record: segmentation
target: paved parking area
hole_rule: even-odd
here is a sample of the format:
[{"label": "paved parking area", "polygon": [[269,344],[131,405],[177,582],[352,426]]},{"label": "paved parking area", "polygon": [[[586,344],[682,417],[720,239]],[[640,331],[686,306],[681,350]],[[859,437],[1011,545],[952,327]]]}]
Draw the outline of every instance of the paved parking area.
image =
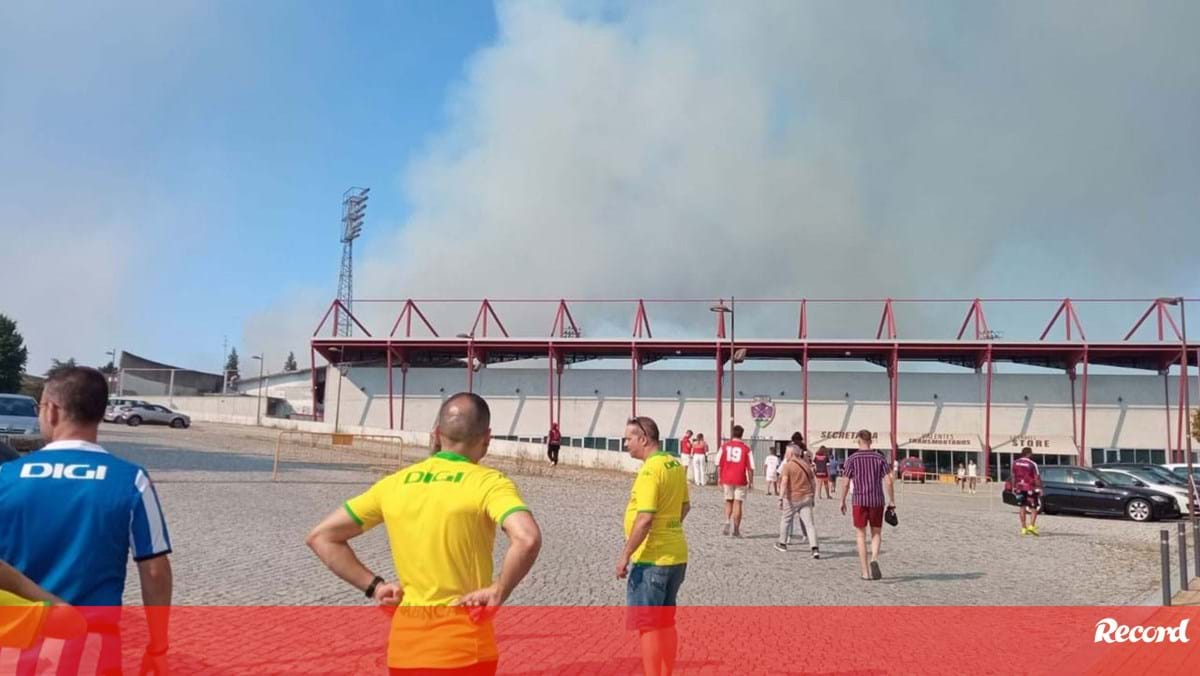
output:
[{"label": "paved parking area", "polygon": [[[680,603],[692,605],[1088,605],[1131,604],[1153,596],[1159,572],[1157,545],[1159,525],[1088,517],[1041,517],[1042,538],[1020,537],[1014,511],[991,494],[961,495],[952,486],[904,486],[898,498],[901,526],[886,529],[882,559],[885,580],[871,583],[858,580],[853,528],[831,500],[818,501],[816,515],[823,559],[814,562],[803,545],[785,554],[772,549],[779,522],[774,500],[757,489],[747,501],[743,540],[721,537],[721,499],[715,486],[693,491],[693,511],[686,523],[691,556]],[[326,571],[302,543],[306,531],[329,511],[368,486],[376,475],[362,470],[309,468],[287,474],[288,482],[269,481],[275,432],[240,427],[199,424],[188,430],[104,426],[100,442],[115,453],[146,466],[157,483],[174,543],[177,603],[213,605],[361,604],[361,597]],[[632,477],[619,474],[498,461],[493,463],[512,474],[545,531],[545,544],[537,565],[511,602],[530,605],[618,605],[624,603],[624,583],[615,579],[612,570],[622,542],[621,521]],[[361,559],[377,571],[391,570],[386,536],[380,528],[355,542]],[[138,599],[136,575],[131,575],[126,600]]]}]

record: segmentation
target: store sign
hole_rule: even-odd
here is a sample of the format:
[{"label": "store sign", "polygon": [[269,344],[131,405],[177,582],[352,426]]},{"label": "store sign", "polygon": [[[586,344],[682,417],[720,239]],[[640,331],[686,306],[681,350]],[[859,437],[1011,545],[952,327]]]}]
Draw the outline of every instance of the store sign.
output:
[{"label": "store sign", "polygon": [[1078,451],[1073,439],[1068,436],[1030,435],[1008,435],[1000,438],[999,442],[993,444],[993,451],[1004,453],[1018,453],[1025,447],[1030,447],[1035,454],[1070,455],[1075,455]]},{"label": "store sign", "polygon": [[758,428],[764,428],[770,425],[775,416],[776,408],[770,396],[763,395],[759,395],[754,397],[750,407],[751,416]]},{"label": "store sign", "polygon": [[[826,430],[822,431],[818,430],[810,433],[810,447],[814,448],[823,445],[832,448],[852,449],[857,448],[857,431],[838,431]],[[872,437],[873,443],[877,442],[879,438],[879,432],[872,432]]]},{"label": "store sign", "polygon": [[1049,438],[1045,437],[1023,436],[1014,436],[1010,438],[1009,443],[1018,450],[1027,447],[1031,448],[1035,453],[1041,450],[1047,450],[1052,448],[1057,445]]},{"label": "store sign", "polygon": [[899,435],[900,446],[917,449],[979,451],[981,446],[978,436],[966,434],[940,433],[927,433],[914,435]]}]

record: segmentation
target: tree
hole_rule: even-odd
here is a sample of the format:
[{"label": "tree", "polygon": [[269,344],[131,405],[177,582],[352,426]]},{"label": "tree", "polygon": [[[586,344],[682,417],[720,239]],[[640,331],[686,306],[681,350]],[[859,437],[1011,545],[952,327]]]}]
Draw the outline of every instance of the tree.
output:
[{"label": "tree", "polygon": [[102,373],[106,375],[113,375],[119,372],[115,365],[114,361],[110,360],[107,364],[97,369]]},{"label": "tree", "polygon": [[22,386],[22,377],[27,361],[28,355],[22,336],[17,330],[16,323],[4,315],[0,313],[0,393],[18,393]]},{"label": "tree", "polygon": [[284,365],[283,370],[286,372],[293,372],[298,370],[298,366],[294,356],[294,352],[289,352]]},{"label": "tree", "polygon": [[1191,434],[1196,441],[1200,441],[1200,409],[1194,411],[1191,421]]},{"label": "tree", "polygon": [[50,378],[62,370],[69,368],[73,368],[77,366],[75,358],[68,358],[65,362],[58,359],[52,359],[52,363],[50,368],[46,373],[46,377]]},{"label": "tree", "polygon": [[239,360],[236,348],[231,348],[224,368],[227,378],[234,376],[239,376]]}]

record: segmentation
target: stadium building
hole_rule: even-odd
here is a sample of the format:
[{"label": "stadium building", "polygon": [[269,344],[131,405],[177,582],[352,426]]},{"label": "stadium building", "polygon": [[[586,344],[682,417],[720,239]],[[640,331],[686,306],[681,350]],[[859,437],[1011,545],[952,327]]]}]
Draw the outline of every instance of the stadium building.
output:
[{"label": "stadium building", "polygon": [[[638,301],[633,336],[621,339],[584,338],[561,300],[549,339],[509,337],[489,301],[483,301],[471,332],[451,338],[440,337],[413,301],[407,301],[389,336],[374,337],[353,317],[359,335],[320,335],[331,316],[350,312],[335,300],[312,341],[312,359],[325,358],[328,367],[271,376],[264,385],[249,377],[240,384],[243,393],[255,394],[262,384],[270,397],[285,401],[296,411],[310,410],[337,428],[428,431],[443,400],[457,391],[471,390],[489,399],[495,437],[539,443],[553,422],[559,422],[564,446],[619,451],[624,424],[631,414],[648,415],[658,420],[670,451],[688,428],[714,441],[726,435],[733,420],[745,427],[759,457],[800,430],[813,448],[823,444],[842,457],[855,446],[854,432],[866,428],[876,435],[876,447],[894,457],[919,457],[930,472],[947,473],[972,460],[993,475],[1005,471],[1021,448],[1029,445],[1042,464],[1093,464],[1119,461],[1182,462],[1186,427],[1183,402],[1200,402],[1200,377],[1181,381],[1177,367],[1185,348],[1168,334],[1175,325],[1167,300],[1156,300],[1123,340],[1086,341],[1071,301],[1064,301],[1040,340],[998,340],[987,330],[981,301],[973,301],[958,338],[952,341],[902,340],[895,335],[893,304],[886,300],[878,334],[867,340],[811,340],[805,333],[805,301],[800,301],[799,337],[790,340],[736,339],[725,331],[723,312],[714,338],[685,340],[653,338],[643,304]],[[936,362],[964,367],[958,372],[910,372],[908,364]],[[1158,340],[1131,339],[1156,311]],[[705,360],[714,365],[707,370],[671,367],[670,359]],[[829,370],[831,365],[850,362],[876,364],[876,371]],[[1066,340],[1045,339],[1060,318],[1066,323]],[[414,317],[426,326],[428,336],[414,336]],[[1192,364],[1200,360],[1196,344],[1186,348]],[[597,367],[624,359],[628,368]],[[1042,367],[1045,372],[996,372]],[[790,367],[771,371],[771,360]],[[730,356],[751,368],[731,364]],[[974,334],[964,337],[973,320]]]}]

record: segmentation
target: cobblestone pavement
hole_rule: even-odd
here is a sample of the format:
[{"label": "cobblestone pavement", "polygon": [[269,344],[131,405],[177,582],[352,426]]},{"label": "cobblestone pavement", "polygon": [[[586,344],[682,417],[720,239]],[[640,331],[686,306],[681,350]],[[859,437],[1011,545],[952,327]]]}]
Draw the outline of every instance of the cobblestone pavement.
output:
[{"label": "cobblestone pavement", "polygon": [[[685,523],[691,558],[679,602],[689,605],[861,605],[1126,604],[1139,602],[1157,587],[1159,525],[1089,517],[1041,517],[1042,537],[1019,537],[1015,512],[991,493],[965,497],[952,487],[911,485],[900,488],[898,498],[899,528],[885,527],[882,563],[885,580],[865,583],[858,578],[853,528],[831,500],[819,500],[815,512],[823,559],[813,561],[804,543],[783,554],[772,549],[779,529],[775,500],[757,487],[747,500],[743,540],[720,536],[722,505],[717,487],[693,488],[693,511]],[[177,603],[215,605],[361,604],[362,598],[321,566],[302,541],[308,529],[327,513],[365,488],[381,474],[357,469],[301,468],[285,473],[283,483],[269,481],[276,432],[241,427],[198,424],[190,429],[103,427],[100,442],[116,454],[146,466],[156,482],[172,534]],[[621,519],[633,477],[621,474],[488,459],[514,478],[544,530],[544,547],[537,564],[510,602],[528,605],[623,605],[625,583],[614,578],[613,567],[622,542]],[[386,536],[380,528],[354,541],[357,553],[368,566],[386,576],[391,568]],[[137,578],[131,569],[126,601],[139,600]]]}]

